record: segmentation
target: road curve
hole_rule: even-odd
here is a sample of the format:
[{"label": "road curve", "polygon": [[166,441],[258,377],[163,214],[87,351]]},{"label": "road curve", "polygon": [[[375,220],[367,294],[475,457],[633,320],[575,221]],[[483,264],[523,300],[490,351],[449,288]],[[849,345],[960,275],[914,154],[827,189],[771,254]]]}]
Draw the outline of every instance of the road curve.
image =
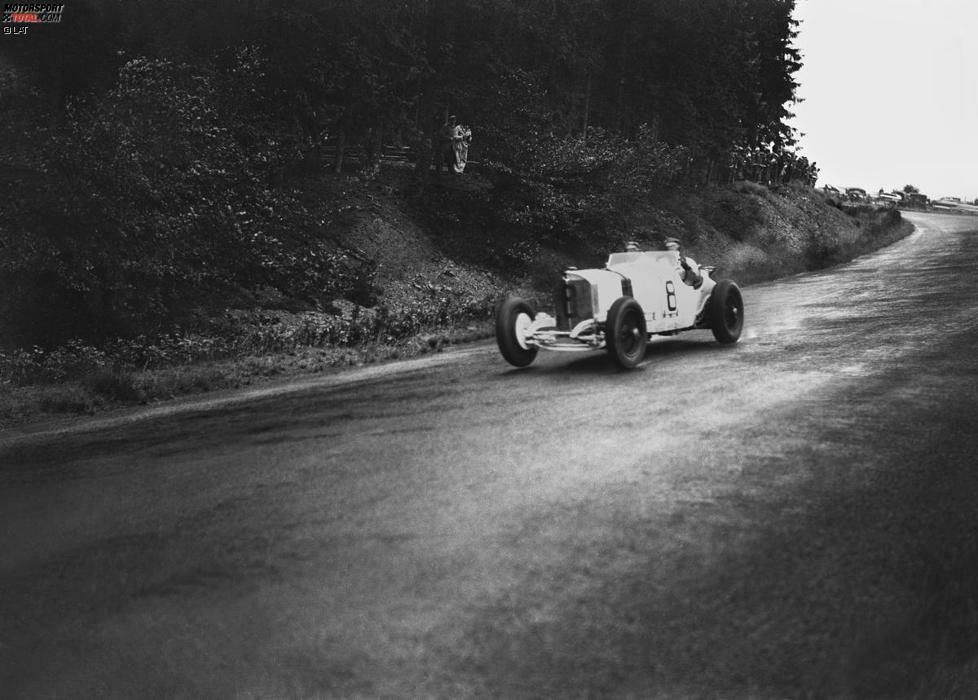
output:
[{"label": "road curve", "polygon": [[978,217],[906,214],[919,227],[908,239],[843,266],[744,289],[747,325],[740,344],[721,348],[706,330],[655,340],[637,371],[619,372],[603,354],[543,354],[525,371],[508,367],[491,344],[250,394],[242,394],[0,440],[0,689],[11,698],[614,697],[939,697],[943,686],[978,687],[978,550],[976,546],[978,346]]}]

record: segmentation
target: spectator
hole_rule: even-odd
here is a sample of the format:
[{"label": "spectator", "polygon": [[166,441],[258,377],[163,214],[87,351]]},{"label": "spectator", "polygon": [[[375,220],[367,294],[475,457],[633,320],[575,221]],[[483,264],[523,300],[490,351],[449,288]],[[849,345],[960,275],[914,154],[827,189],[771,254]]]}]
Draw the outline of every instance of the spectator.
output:
[{"label": "spectator", "polygon": [[443,165],[451,173],[455,160],[453,145],[457,128],[457,119],[456,115],[449,115],[439,131],[439,140],[437,170],[440,172]]}]

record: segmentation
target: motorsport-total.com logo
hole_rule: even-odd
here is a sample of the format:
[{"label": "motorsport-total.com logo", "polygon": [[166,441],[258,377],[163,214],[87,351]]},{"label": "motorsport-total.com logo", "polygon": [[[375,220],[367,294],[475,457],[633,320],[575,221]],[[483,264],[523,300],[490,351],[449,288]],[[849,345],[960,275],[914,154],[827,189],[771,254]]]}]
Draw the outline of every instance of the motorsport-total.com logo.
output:
[{"label": "motorsport-total.com logo", "polygon": [[[26,34],[28,26],[32,24],[55,24],[61,22],[65,5],[53,3],[4,3],[3,8],[2,21],[4,34]],[[24,25],[15,27],[10,25]]]}]

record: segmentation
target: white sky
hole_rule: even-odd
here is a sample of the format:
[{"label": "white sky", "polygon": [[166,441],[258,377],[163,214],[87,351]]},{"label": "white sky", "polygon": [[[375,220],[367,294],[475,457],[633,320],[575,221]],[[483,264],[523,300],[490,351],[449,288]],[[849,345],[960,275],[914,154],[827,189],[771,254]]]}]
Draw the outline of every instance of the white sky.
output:
[{"label": "white sky", "polygon": [[789,122],[802,133],[799,152],[819,164],[819,185],[860,186],[873,194],[881,188],[888,191],[912,184],[933,199],[955,195],[970,202],[978,198],[978,0],[797,0],[795,18],[802,22],[794,45],[802,52],[803,68],[796,74],[798,98],[804,100],[790,108],[797,116]]}]

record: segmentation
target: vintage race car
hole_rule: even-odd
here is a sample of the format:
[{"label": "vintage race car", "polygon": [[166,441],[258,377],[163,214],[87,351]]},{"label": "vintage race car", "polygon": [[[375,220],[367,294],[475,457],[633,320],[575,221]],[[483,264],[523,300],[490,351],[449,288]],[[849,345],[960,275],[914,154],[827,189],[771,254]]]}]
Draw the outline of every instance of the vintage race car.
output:
[{"label": "vintage race car", "polygon": [[[539,349],[567,351],[607,350],[616,363],[624,368],[633,368],[644,359],[648,339],[654,335],[671,335],[691,329],[709,329],[721,344],[735,343],[740,337],[744,321],[743,295],[736,283],[727,279],[713,280],[713,267],[698,267],[699,275],[685,271],[678,251],[612,252],[604,269],[567,269],[554,294],[555,314],[537,313],[528,301],[510,295],[496,309],[496,338],[501,355],[512,365],[523,368],[533,362]],[[696,280],[692,285],[684,281],[684,277]]]}]

